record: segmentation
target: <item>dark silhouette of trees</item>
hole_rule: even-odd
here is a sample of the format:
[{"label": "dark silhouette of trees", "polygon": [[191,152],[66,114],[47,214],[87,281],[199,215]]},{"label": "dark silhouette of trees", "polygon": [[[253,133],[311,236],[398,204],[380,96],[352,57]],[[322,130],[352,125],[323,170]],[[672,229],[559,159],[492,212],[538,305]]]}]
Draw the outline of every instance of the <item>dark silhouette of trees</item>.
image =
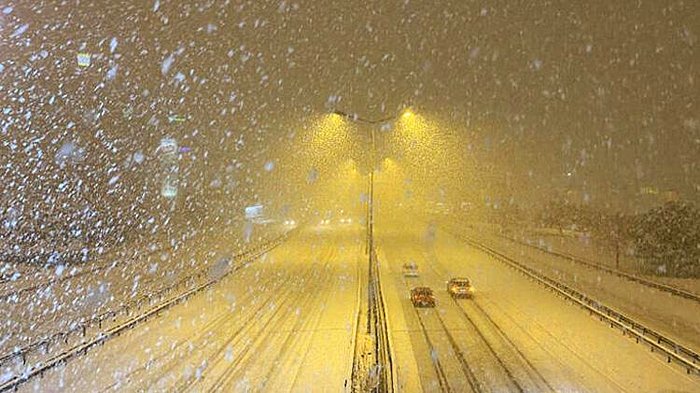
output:
[{"label": "dark silhouette of trees", "polygon": [[656,274],[678,277],[700,277],[700,212],[693,204],[686,202],[671,202],[651,210],[637,218],[632,232],[637,254],[643,261],[647,271]]}]

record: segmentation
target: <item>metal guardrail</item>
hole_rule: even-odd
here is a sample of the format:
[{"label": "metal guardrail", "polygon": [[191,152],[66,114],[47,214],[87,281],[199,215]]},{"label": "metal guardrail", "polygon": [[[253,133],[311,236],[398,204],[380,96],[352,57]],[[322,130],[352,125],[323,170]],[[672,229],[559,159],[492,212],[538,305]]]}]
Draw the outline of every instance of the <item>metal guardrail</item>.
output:
[{"label": "metal guardrail", "polygon": [[652,350],[656,349],[665,354],[669,363],[673,361],[683,366],[688,373],[700,374],[700,355],[690,349],[659,333],[635,321],[631,318],[568,286],[552,279],[512,259],[505,255],[466,236],[458,236],[473,246],[549,288],[598,316],[602,320],[610,322],[611,326],[619,329],[625,334],[635,338],[637,342],[642,341],[650,345]]},{"label": "metal guardrail", "polygon": [[[67,280],[78,278],[78,277],[114,267],[114,262],[90,267],[89,269],[76,272],[78,273],[65,275],[58,278],[53,277],[45,281],[33,284],[29,286],[17,288],[0,294],[0,301],[17,297],[25,293],[35,291],[39,288],[44,287],[44,288]],[[163,247],[147,250],[146,252],[142,252],[141,254],[150,255],[156,252],[172,252],[174,245],[171,243]],[[192,239],[195,235],[189,235],[183,238],[183,240],[187,240]],[[0,281],[0,284],[10,280]],[[108,256],[111,254],[109,253],[104,256]]]},{"label": "metal guardrail", "polygon": [[396,381],[396,375],[392,357],[390,340],[388,330],[386,307],[380,279],[380,275],[376,250],[372,248],[370,256],[372,260],[373,277],[371,278],[374,294],[372,301],[373,312],[375,315],[375,332],[376,336],[375,345],[375,349],[381,374],[380,385],[378,391],[381,392],[391,393],[395,391]]},{"label": "metal guardrail", "polygon": [[351,342],[350,346],[353,350],[353,362],[348,365],[348,370],[347,374],[349,378],[345,383],[344,391],[348,391],[348,385],[351,392],[355,392],[358,391],[359,380],[358,376],[359,364],[359,360],[363,357],[361,356],[362,348],[362,342],[364,337],[361,332],[363,310],[362,303],[362,287],[361,283],[363,279],[361,264],[357,263],[357,281],[356,302],[354,307],[356,318],[355,322],[352,327]]},{"label": "metal guardrail", "polygon": [[[356,343],[353,363],[351,392],[392,393],[396,391],[397,381],[391,350],[391,343],[386,312],[386,304],[383,295],[377,257],[373,246],[368,254],[367,287],[367,309],[358,314]],[[366,328],[360,331],[360,322],[366,323]],[[360,316],[366,314],[366,319]]]},{"label": "metal guardrail", "polygon": [[574,262],[612,274],[653,288],[673,294],[673,295],[700,302],[700,295],[669,285],[661,283],[615,269],[598,263],[588,261],[574,255],[562,252],[547,250],[535,245],[516,239],[503,235],[500,236],[517,243],[534,248],[540,251],[573,261]]},{"label": "metal guardrail", "polygon": [[[150,309],[144,313],[133,317],[125,322],[100,333],[95,337],[46,360],[23,372],[0,384],[0,393],[13,389],[26,382],[34,376],[42,374],[49,369],[70,359],[138,324],[153,315],[185,300],[192,295],[216,283],[229,274],[236,271],[245,266],[263,254],[277,247],[289,235],[288,233],[279,237],[256,246],[232,257],[232,259],[243,259],[242,263],[232,267],[229,271],[219,277],[209,280]],[[104,320],[115,319],[117,315],[124,313],[128,316],[132,310],[141,308],[146,301],[150,306],[155,298],[162,302],[163,296],[185,283],[191,282],[195,279],[204,277],[209,272],[203,271],[189,276],[168,287],[147,295],[121,306],[116,310],[108,311],[90,319],[88,323],[77,323],[75,328],[65,332],[60,332],[9,353],[0,356],[0,365],[17,358],[21,358],[23,366],[27,362],[27,358],[31,352],[44,349],[47,353],[50,345],[60,339],[67,343],[69,335],[78,333],[85,338],[87,326],[97,324],[100,329]]]},{"label": "metal guardrail", "polygon": [[161,304],[145,313],[135,317],[100,334],[90,340],[86,341],[43,362],[39,363],[34,367],[23,373],[15,376],[1,385],[0,386],[0,392],[4,392],[18,388],[21,384],[25,383],[35,376],[40,375],[52,368],[82,354],[86,353],[90,348],[101,344],[113,337],[118,335],[139,323],[146,320],[151,316],[156,315],[160,312],[186,299],[193,294],[200,291],[214,283],[214,280],[186,292],[173,299]]},{"label": "metal guardrail", "polygon": [[[176,289],[184,285],[189,285],[205,276],[209,272],[205,271],[201,271],[183,278],[171,285],[139,297],[126,303],[119,304],[116,309],[110,310],[94,316],[89,319],[75,323],[73,328],[69,330],[55,333],[40,340],[26,345],[6,354],[0,355],[0,365],[10,360],[18,357],[22,357],[22,364],[26,363],[26,359],[29,352],[41,349],[48,352],[49,345],[62,341],[66,342],[71,335],[78,334],[84,338],[87,328],[95,326],[102,328],[103,322],[110,319],[114,319],[119,315],[123,314],[130,315],[133,310],[141,309],[144,304],[150,305],[155,301],[159,301]],[[276,239],[264,242],[250,249],[244,251],[232,257],[234,259],[240,259],[263,248],[280,240],[281,237]]]}]

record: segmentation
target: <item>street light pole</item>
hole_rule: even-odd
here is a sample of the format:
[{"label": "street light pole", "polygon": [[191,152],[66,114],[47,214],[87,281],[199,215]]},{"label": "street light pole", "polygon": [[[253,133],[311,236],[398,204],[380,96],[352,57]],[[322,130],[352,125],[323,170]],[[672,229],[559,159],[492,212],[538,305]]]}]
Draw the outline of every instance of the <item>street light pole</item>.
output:
[{"label": "street light pole", "polygon": [[371,255],[374,245],[373,241],[374,219],[374,177],[376,166],[376,125],[386,123],[397,118],[399,116],[392,116],[380,119],[369,119],[361,117],[356,114],[352,114],[336,109],[332,113],[350,119],[351,121],[363,123],[371,125],[370,129],[371,143],[371,158],[369,178],[367,225],[367,253]]},{"label": "street light pole", "polygon": [[376,125],[377,124],[381,124],[386,123],[399,117],[395,115],[380,119],[369,119],[361,117],[356,114],[352,114],[336,109],[332,113],[349,119],[353,121],[363,123]]},{"label": "street light pole", "polygon": [[[373,366],[382,371],[376,376],[383,381],[385,386],[392,386],[392,367],[387,366],[390,362],[388,354],[390,350],[386,334],[386,325],[381,322],[386,320],[385,311],[383,307],[379,274],[374,247],[374,183],[377,160],[376,129],[378,124],[384,124],[399,117],[393,116],[382,119],[371,120],[363,118],[355,114],[352,115],[339,110],[334,110],[333,114],[347,118],[354,122],[370,124],[371,150],[369,180],[367,222],[368,285],[367,292],[368,297],[366,334],[372,338],[374,361]],[[379,385],[374,385],[370,391],[381,391]],[[353,370],[353,381],[356,374]],[[370,376],[372,371],[366,370]]]},{"label": "street light pole", "polygon": [[371,126],[371,167],[369,177],[369,186],[370,188],[368,205],[368,213],[369,217],[368,224],[369,229],[368,232],[368,253],[372,254],[371,253],[374,248],[373,240],[374,220],[374,177],[376,166],[376,128]]}]

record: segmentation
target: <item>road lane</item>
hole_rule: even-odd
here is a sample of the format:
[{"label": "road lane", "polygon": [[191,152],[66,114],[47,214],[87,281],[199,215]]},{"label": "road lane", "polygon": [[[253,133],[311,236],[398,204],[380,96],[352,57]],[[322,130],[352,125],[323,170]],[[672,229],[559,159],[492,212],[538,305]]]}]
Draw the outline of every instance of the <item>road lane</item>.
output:
[{"label": "road lane", "polygon": [[[418,357],[430,356],[430,349],[416,320],[413,316],[414,310],[408,298],[407,292],[400,290],[386,289],[386,287],[396,287],[403,288],[403,278],[400,269],[400,265],[388,263],[382,247],[377,251],[384,296],[387,308],[388,328],[391,339],[393,359],[397,376],[398,390],[404,392],[413,392],[424,391],[428,392],[439,391],[439,386],[436,368],[425,362],[417,362]],[[432,381],[427,385],[423,385],[421,381]]]},{"label": "road lane", "polygon": [[[86,322],[98,315],[117,310],[125,303],[174,285],[196,271],[205,271],[222,260],[261,243],[258,238],[254,243],[243,244],[238,230],[228,227],[218,232],[207,234],[201,233],[168,246],[163,239],[151,242],[150,246],[143,245],[128,247],[103,255],[98,259],[85,264],[67,264],[64,269],[58,266],[44,267],[40,276],[27,285],[16,288],[4,287],[0,294],[0,326],[6,334],[0,335],[0,355],[7,354],[17,347],[25,346],[56,333],[67,332],[82,322]],[[284,233],[279,229],[268,231],[271,239]]]},{"label": "road lane", "polygon": [[[419,266],[419,278],[403,278],[399,270],[400,283],[396,289],[406,294],[415,286],[427,286],[434,289],[437,300],[436,309],[421,309],[416,312],[417,328],[423,331],[424,338],[433,352],[418,355],[419,364],[423,361],[426,365],[438,363],[447,380],[444,384],[441,380],[439,369],[433,375],[429,373],[422,374],[425,386],[436,386],[448,385],[450,391],[524,391],[525,384],[502,359],[503,354],[494,350],[488,341],[481,337],[476,327],[470,325],[459,310],[459,307],[445,291],[445,279],[439,277],[428,262],[423,249],[410,242],[397,247],[388,247],[384,254],[390,260],[406,262],[415,261]],[[543,387],[528,381],[528,385],[534,385],[538,391],[546,391]],[[407,306],[404,310],[410,310],[413,306],[406,296],[405,302]]]},{"label": "road lane", "polygon": [[23,386],[21,390],[62,391],[205,391],[209,390],[236,391],[248,389],[270,391],[343,391],[353,360],[353,324],[356,320],[357,272],[362,252],[363,240],[361,227],[353,227],[342,230],[319,233],[309,231],[302,233],[248,266],[227,277],[212,288],[165,312],[158,318],[151,320],[72,361]]}]

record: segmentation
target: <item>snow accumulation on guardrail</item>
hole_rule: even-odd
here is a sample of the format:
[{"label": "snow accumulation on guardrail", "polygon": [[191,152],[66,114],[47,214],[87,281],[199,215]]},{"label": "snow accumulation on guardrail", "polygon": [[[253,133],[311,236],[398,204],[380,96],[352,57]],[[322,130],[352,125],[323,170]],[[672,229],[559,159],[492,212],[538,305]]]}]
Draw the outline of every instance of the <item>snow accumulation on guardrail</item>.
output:
[{"label": "snow accumulation on guardrail", "polygon": [[581,258],[571,254],[552,250],[548,250],[536,245],[506,236],[500,235],[510,241],[536,249],[542,252],[563,258],[585,266],[604,271],[611,274],[666,292],[670,293],[674,295],[695,301],[700,303],[700,295],[670,285],[657,282],[640,276],[625,272],[597,263],[585,260]]}]

